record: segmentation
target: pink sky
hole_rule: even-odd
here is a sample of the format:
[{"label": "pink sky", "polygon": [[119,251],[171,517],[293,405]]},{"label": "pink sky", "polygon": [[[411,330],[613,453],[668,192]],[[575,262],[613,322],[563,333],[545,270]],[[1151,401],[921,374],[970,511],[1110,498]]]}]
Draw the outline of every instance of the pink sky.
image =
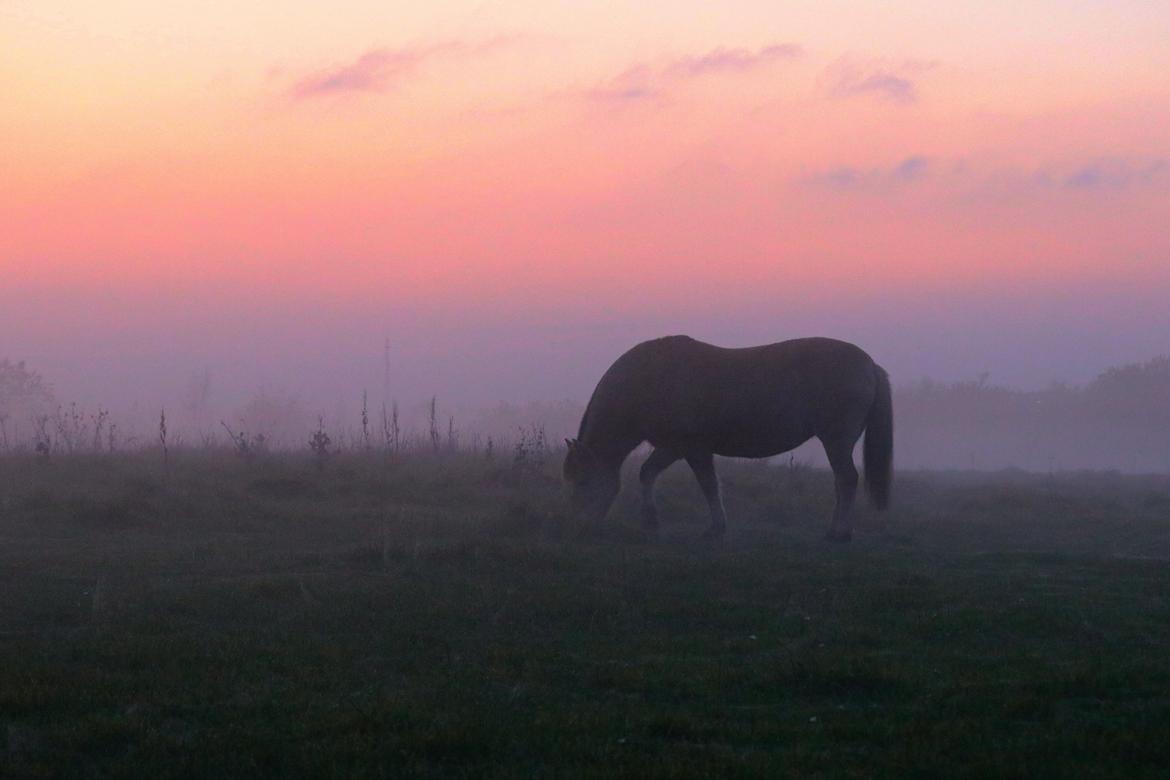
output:
[{"label": "pink sky", "polygon": [[1170,220],[1170,5],[1146,0],[811,2],[554,3],[200,3],[177,9],[136,0],[67,5],[5,0],[0,15],[0,357],[26,358],[77,393],[117,394],[125,376],[140,393],[164,393],[199,365],[218,366],[245,385],[266,382],[320,394],[380,376],[381,340],[392,338],[406,393],[497,397],[586,396],[598,371],[629,342],[670,330],[737,344],[818,333],[855,339],[900,376],[970,376],[984,370],[1020,384],[1083,378],[1108,365],[1169,351]]}]

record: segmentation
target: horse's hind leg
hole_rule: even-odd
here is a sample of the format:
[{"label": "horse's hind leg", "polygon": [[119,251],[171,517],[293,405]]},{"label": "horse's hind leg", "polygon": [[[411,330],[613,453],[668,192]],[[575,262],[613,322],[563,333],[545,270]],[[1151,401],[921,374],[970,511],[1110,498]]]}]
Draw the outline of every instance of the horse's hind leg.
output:
[{"label": "horse's hind leg", "polygon": [[858,486],[858,473],[853,460],[853,451],[857,437],[840,437],[831,439],[821,439],[834,474],[836,501],[832,523],[825,537],[832,541],[849,541],[852,534],[852,525],[851,510]]},{"label": "horse's hind leg", "polygon": [[639,476],[642,493],[642,525],[648,530],[655,530],[658,525],[658,515],[654,497],[654,483],[658,476],[667,468],[679,459],[678,455],[668,450],[661,448],[655,448],[640,469]]},{"label": "horse's hind leg", "polygon": [[714,468],[713,455],[709,453],[687,455],[687,461],[694,473],[709,506],[712,523],[704,534],[704,538],[712,539],[720,537],[725,533],[726,515],[722,500],[718,478]]}]

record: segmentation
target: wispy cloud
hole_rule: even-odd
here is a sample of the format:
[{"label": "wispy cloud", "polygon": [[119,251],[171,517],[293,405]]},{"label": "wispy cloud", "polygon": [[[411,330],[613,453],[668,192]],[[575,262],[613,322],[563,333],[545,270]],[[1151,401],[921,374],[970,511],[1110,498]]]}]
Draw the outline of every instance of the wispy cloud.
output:
[{"label": "wispy cloud", "polygon": [[891,166],[863,168],[844,166],[816,174],[806,179],[807,183],[844,190],[855,189],[869,189],[909,183],[923,179],[930,174],[934,165],[930,159],[921,155],[912,155]]},{"label": "wispy cloud", "polygon": [[305,76],[294,82],[289,91],[290,97],[297,101],[350,93],[379,93],[390,89],[404,78],[414,74],[425,64],[433,60],[447,58],[486,55],[515,41],[513,37],[500,37],[480,42],[449,41],[425,45],[396,48],[379,47],[368,50],[349,63],[330,67]]},{"label": "wispy cloud", "polygon": [[802,55],[803,51],[800,46],[790,43],[769,45],[753,51],[745,48],[717,48],[703,55],[680,57],[666,64],[662,69],[662,73],[669,78],[692,78],[721,73],[742,73],[775,63],[795,59]]},{"label": "wispy cloud", "polygon": [[1059,177],[1048,176],[1049,181],[1056,179],[1063,188],[1075,190],[1121,190],[1137,186],[1153,184],[1170,180],[1170,161],[1159,159],[1137,163],[1129,161],[1113,159],[1105,159],[1091,162],[1078,167],[1074,170]]},{"label": "wispy cloud", "polygon": [[384,90],[397,78],[414,70],[434,52],[430,50],[403,50],[373,49],[363,54],[347,65],[337,66],[305,77],[297,81],[290,90],[290,95],[295,99],[301,100],[348,92],[379,92]]},{"label": "wispy cloud", "polygon": [[914,183],[930,181],[940,183],[954,195],[969,199],[1009,199],[1065,193],[1106,194],[1149,188],[1170,187],[1170,158],[1099,158],[1086,161],[1069,161],[1034,167],[1001,168],[969,164],[962,160],[944,160],[913,154],[889,166],[856,167],[846,165],[814,173],[801,179],[803,185],[843,192],[870,193],[887,193]]},{"label": "wispy cloud", "polygon": [[868,94],[876,94],[895,102],[904,103],[912,103],[918,100],[916,84],[908,78],[884,71],[880,71],[864,76],[856,75],[845,78],[838,84],[835,91],[838,96],[850,96]]},{"label": "wispy cloud", "polygon": [[830,67],[827,72],[829,94],[836,98],[847,98],[863,96],[870,96],[900,104],[913,104],[919,100],[917,77],[922,73],[935,67],[938,63],[921,61],[908,61],[894,65],[877,63],[861,64],[853,62],[842,62]]},{"label": "wispy cloud", "polygon": [[584,93],[589,98],[616,103],[628,103],[662,98],[672,85],[689,80],[712,76],[743,74],[800,57],[804,52],[800,46],[790,43],[778,43],[756,49],[719,47],[702,54],[681,56],[653,63],[646,62],[633,65],[602,84]]},{"label": "wispy cloud", "polygon": [[629,68],[603,83],[584,92],[585,97],[594,100],[618,104],[638,102],[660,98],[663,93],[654,70],[642,63]]},{"label": "wispy cloud", "polygon": [[891,173],[892,178],[899,181],[913,181],[921,178],[927,173],[930,163],[926,157],[920,156],[912,156],[905,159],[900,163],[894,167]]}]

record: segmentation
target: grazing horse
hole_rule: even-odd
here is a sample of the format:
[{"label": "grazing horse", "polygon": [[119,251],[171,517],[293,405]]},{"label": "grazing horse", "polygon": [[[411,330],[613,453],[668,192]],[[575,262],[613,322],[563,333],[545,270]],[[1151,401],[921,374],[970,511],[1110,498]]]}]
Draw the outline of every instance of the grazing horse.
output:
[{"label": "grazing horse", "polygon": [[658,520],[653,484],[661,472],[678,460],[685,459],[693,471],[709,505],[712,524],[703,536],[716,539],[725,531],[725,512],[712,456],[767,458],[792,449],[815,436],[822,442],[835,477],[836,503],[827,539],[848,542],[852,529],[850,512],[859,479],[851,453],[864,430],[865,483],[873,505],[883,510],[888,504],[892,468],[893,434],[892,406],[888,374],[854,344],[827,338],[805,338],[746,348],[721,348],[680,335],[639,343],[616,360],[599,381],[581,421],[578,438],[569,440],[563,471],[575,505],[597,521],[604,517],[620,489],[620,466],[632,450],[645,441],[655,448],[640,469],[643,526],[656,530]]}]

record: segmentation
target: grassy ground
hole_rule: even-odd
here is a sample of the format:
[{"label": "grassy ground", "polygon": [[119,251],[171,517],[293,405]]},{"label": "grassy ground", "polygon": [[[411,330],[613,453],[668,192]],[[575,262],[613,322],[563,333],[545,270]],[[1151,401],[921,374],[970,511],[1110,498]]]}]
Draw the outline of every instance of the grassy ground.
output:
[{"label": "grassy ground", "polygon": [[893,511],[883,518],[863,514],[852,545],[822,542],[832,493],[827,473],[723,463],[731,530],[725,542],[711,547],[696,540],[705,523],[700,496],[683,467],[670,470],[661,482],[664,530],[657,542],[641,539],[629,490],[604,528],[582,527],[565,514],[554,465],[530,474],[468,457],[387,464],[378,456],[337,458],[319,472],[304,457],[274,456],[245,463],[223,452],[173,456],[169,475],[152,454],[54,460],[0,459],[0,776],[755,776],[784,773],[831,776],[1155,776],[1170,764],[1170,479],[1149,477],[900,474]]}]

